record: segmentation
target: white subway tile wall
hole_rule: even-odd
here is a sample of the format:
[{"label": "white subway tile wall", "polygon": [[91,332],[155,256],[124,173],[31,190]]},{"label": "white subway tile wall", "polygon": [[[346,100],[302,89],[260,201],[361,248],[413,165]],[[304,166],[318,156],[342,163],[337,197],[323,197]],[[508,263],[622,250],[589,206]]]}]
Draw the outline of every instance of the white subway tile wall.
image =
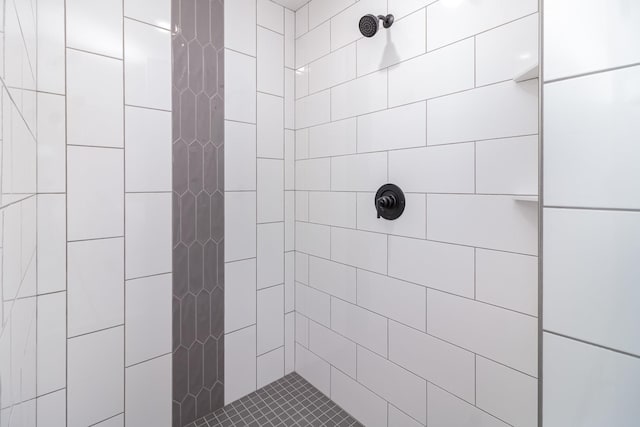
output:
[{"label": "white subway tile wall", "polygon": [[[638,133],[638,84],[640,80],[640,49],[632,43],[639,35],[640,4],[617,0],[594,0],[586,3],[573,0],[551,1],[545,1],[544,76],[544,204],[543,251],[544,261],[543,284],[544,305],[543,328],[543,421],[545,425],[565,425],[576,421],[588,427],[603,424],[625,426],[636,425],[639,415],[638,406],[630,403],[639,401],[640,343],[640,295],[637,284],[640,278],[637,262],[640,217],[638,144],[633,142]],[[581,6],[580,19],[574,19],[575,6]],[[512,422],[505,411],[505,421]]]},{"label": "white subway tile wall", "polygon": [[0,244],[3,301],[0,308],[0,330],[1,424],[9,426],[51,426],[126,425],[171,426],[172,245],[171,240],[171,14],[170,1],[112,0],[91,4],[78,0],[30,1],[20,0],[2,4],[0,15],[2,70],[0,74],[2,121],[1,147]]},{"label": "white subway tile wall", "polygon": [[[537,421],[537,252],[538,224],[536,204],[515,199],[538,194],[538,79],[516,83],[515,76],[538,60],[538,10],[536,0],[482,0],[474,2],[419,0],[311,0],[295,12],[296,61],[295,180],[295,370],[366,425],[378,426],[480,426],[535,425]],[[403,217],[393,222],[375,218],[374,194],[386,182],[396,183],[405,191],[407,203]],[[370,39],[361,37],[357,21],[366,13],[395,15],[396,23]]]}]

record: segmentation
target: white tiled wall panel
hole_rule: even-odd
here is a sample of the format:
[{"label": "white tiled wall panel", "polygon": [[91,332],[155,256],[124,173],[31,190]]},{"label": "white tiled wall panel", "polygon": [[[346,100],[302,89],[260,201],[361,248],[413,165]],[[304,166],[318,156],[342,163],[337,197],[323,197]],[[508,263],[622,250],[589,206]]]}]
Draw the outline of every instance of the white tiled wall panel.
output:
[{"label": "white tiled wall panel", "polygon": [[280,222],[269,224],[258,224],[257,229],[257,288],[259,289],[284,283],[284,224]]},{"label": "white tiled wall panel", "polygon": [[230,403],[256,390],[256,326],[251,326],[244,329],[225,335],[225,362],[224,366],[225,386],[225,404]]},{"label": "white tiled wall panel", "polygon": [[[270,30],[281,34],[284,33],[284,8],[269,0],[257,0],[257,24]],[[260,31],[259,27],[258,31]]]},{"label": "white tiled wall panel", "polygon": [[380,186],[386,183],[387,179],[387,153],[382,152],[380,153],[375,153],[335,157],[331,159],[331,191],[377,191]]},{"label": "white tiled wall panel", "polygon": [[331,259],[340,262],[376,272],[386,273],[387,269],[387,236],[382,234],[366,232],[340,228],[333,228],[331,231]]},{"label": "white tiled wall panel", "polygon": [[39,0],[37,4],[37,43],[38,43],[36,67],[37,71],[37,89],[42,91],[59,94],[65,94],[65,12],[63,0],[51,1],[47,1]]},{"label": "white tiled wall panel", "polygon": [[358,152],[379,151],[426,146],[426,102],[420,102],[406,106],[387,110],[377,113],[362,116],[358,118],[357,138],[357,146]]},{"label": "white tiled wall panel", "polygon": [[330,259],[331,244],[330,227],[326,226],[300,222],[296,222],[296,249],[304,253]]},{"label": "white tiled wall panel", "polygon": [[544,328],[548,330],[609,347],[640,355],[640,332],[637,326],[640,321],[640,289],[635,285],[640,277],[640,267],[636,261],[640,247],[638,238],[640,234],[640,213],[586,210],[545,209],[544,246],[545,259],[544,278]]},{"label": "white tiled wall panel", "polygon": [[360,115],[384,109],[387,107],[387,70],[382,70],[343,84],[335,87],[331,89],[331,120],[337,120]]},{"label": "white tiled wall panel", "polygon": [[478,407],[513,425],[533,427],[537,426],[538,410],[538,380],[504,366],[478,356],[476,360],[476,402]]},{"label": "white tiled wall panel", "polygon": [[284,217],[284,162],[281,160],[265,159],[257,159],[257,219],[258,223],[263,223],[283,221]]},{"label": "white tiled wall panel", "polygon": [[[533,376],[537,376],[537,346],[538,322],[536,318],[468,299],[447,294],[437,291],[428,291],[427,300],[427,333],[443,339],[449,342],[453,342],[464,348],[521,371]],[[465,316],[456,315],[456,313],[465,313]]]},{"label": "white tiled wall panel", "polygon": [[329,53],[330,51],[330,23],[327,22],[301,36],[296,42],[296,67],[298,68],[307,64]]},{"label": "white tiled wall panel", "polygon": [[230,166],[225,168],[225,191],[239,191],[256,190],[256,125],[242,123],[230,121],[225,121],[225,165]]},{"label": "white tiled wall panel", "polygon": [[585,4],[576,0],[568,0],[556,2],[545,1],[545,47],[544,51],[545,69],[545,81],[608,69],[640,62],[640,51],[634,42],[640,35],[640,28],[635,24],[640,18],[640,5],[633,2],[598,0],[590,1],[587,7],[582,11],[580,20],[571,19],[576,7]]},{"label": "white tiled wall panel", "polygon": [[356,153],[357,135],[357,120],[352,118],[323,125],[312,127],[308,130],[308,154],[311,158],[343,155]]},{"label": "white tiled wall panel", "polygon": [[[429,145],[441,144],[536,134],[538,130],[538,83],[536,79],[521,83],[507,82],[480,88],[428,101],[427,110],[427,120],[430,125],[427,130],[427,140]],[[466,123],[460,127],[459,123]]]},{"label": "white tiled wall panel", "polygon": [[309,192],[309,220],[310,222],[341,227],[355,228],[356,224],[356,193],[342,192]]},{"label": "white tiled wall panel", "polygon": [[37,240],[38,262],[37,266],[38,272],[38,293],[41,294],[66,290],[66,200],[64,194],[40,194],[38,198],[37,224],[38,232]]},{"label": "white tiled wall panel", "polygon": [[332,367],[331,376],[331,399],[355,417],[360,420],[368,426],[387,426],[387,402],[380,397],[340,371]]},{"label": "white tiled wall panel", "polygon": [[[224,7],[224,18],[226,25],[224,25],[224,38],[225,48],[240,52],[254,56],[256,55],[257,9],[257,5],[255,0],[237,0],[230,3]],[[226,105],[234,98],[233,94],[226,91],[225,101]],[[231,76],[228,72],[225,72],[225,83],[228,91],[228,83]],[[227,50],[226,55],[225,62],[230,54]],[[255,79],[255,73],[253,75]],[[243,76],[239,76],[239,79]]]},{"label": "white tiled wall panel", "polygon": [[78,49],[118,58],[122,58],[123,42],[123,2],[116,0],[108,0],[95,5],[81,0],[71,0],[66,6],[66,34],[67,46]]},{"label": "white tiled wall panel", "polygon": [[225,197],[225,261],[231,261],[252,258],[256,257],[256,194],[253,192],[226,192]]},{"label": "white tiled wall panel", "polygon": [[37,325],[38,329],[37,344],[37,395],[43,395],[66,387],[66,339],[67,335],[66,328],[66,295],[63,291],[54,294],[39,296],[37,302]]},{"label": "white tiled wall panel", "polygon": [[473,88],[474,84],[474,47],[473,40],[467,40],[407,61],[389,69],[389,105],[395,106],[449,94]]},{"label": "white tiled wall panel", "polygon": [[304,128],[329,122],[331,119],[331,100],[330,91],[326,90],[298,100],[296,103],[296,110],[295,114],[296,118],[296,128]]},{"label": "white tiled wall panel", "polygon": [[126,425],[143,425],[150,422],[155,426],[161,426],[168,427],[171,423],[172,378],[171,373],[171,355],[166,355],[126,369]]},{"label": "white tiled wall panel", "polygon": [[331,303],[331,325],[332,329],[355,342],[379,354],[386,356],[387,352],[387,319],[381,316],[352,304],[343,301],[336,298],[332,298]]},{"label": "white tiled wall panel", "polygon": [[124,3],[124,13],[126,17],[132,18],[158,26],[167,29],[171,29],[171,1],[169,0],[152,1],[146,0],[126,0]]},{"label": "white tiled wall panel", "polygon": [[330,395],[331,391],[330,378],[331,365],[300,345],[296,345],[296,351],[295,370],[317,388],[326,395]]},{"label": "white tiled wall panel", "polygon": [[534,0],[522,0],[518,1],[506,0],[485,0],[480,2],[461,2],[455,1],[437,2],[429,7],[429,12],[427,18],[427,29],[428,51],[485,31],[508,22],[533,13],[538,10],[538,2]]},{"label": "white tiled wall panel", "polygon": [[225,332],[229,333],[256,323],[256,259],[249,259],[225,264]]},{"label": "white tiled wall panel", "polygon": [[329,295],[304,285],[297,283],[296,286],[296,311],[314,321],[326,326],[330,326],[331,322],[331,303]]},{"label": "white tiled wall panel", "polygon": [[626,427],[634,426],[640,416],[640,409],[637,404],[640,394],[637,385],[640,381],[640,363],[638,359],[629,356],[550,334],[544,333],[544,388],[543,425],[569,425],[577,420],[586,427],[594,427],[605,424]]},{"label": "white tiled wall panel", "polygon": [[283,98],[276,96],[263,93],[258,93],[257,98],[257,156],[260,158],[271,158],[284,159],[284,115]]},{"label": "white tiled wall panel", "polygon": [[358,229],[394,235],[404,236],[424,239],[426,235],[426,223],[425,219],[426,211],[426,198],[424,194],[405,194],[406,205],[402,216],[394,221],[388,221],[384,219],[377,218],[377,212],[375,208],[375,193],[358,193],[357,218],[357,225]]},{"label": "white tiled wall panel", "polygon": [[337,85],[356,78],[356,49],[355,45],[351,44],[319,59],[308,65],[309,92],[314,93]]},{"label": "white tiled wall panel", "polygon": [[315,288],[344,300],[356,303],[356,268],[312,256],[309,259],[309,285]]},{"label": "white tiled wall panel", "polygon": [[[269,29],[258,27],[257,38],[257,90],[263,92],[284,97],[284,36]],[[269,4],[277,8],[278,6],[268,0],[261,0],[258,5]],[[282,9],[281,7],[279,15],[281,22],[283,17]]]},{"label": "white tiled wall panel", "polygon": [[312,321],[309,326],[309,350],[322,358],[343,372],[355,379],[356,373],[356,344],[352,341],[343,337],[331,330]]},{"label": "white tiled wall panel", "polygon": [[284,287],[281,285],[258,291],[257,296],[257,353],[260,355],[273,350],[284,345]]},{"label": "white tiled wall panel", "polygon": [[635,119],[640,113],[640,107],[636,101],[640,82],[640,66],[558,82],[545,86],[545,204],[549,206],[602,207],[636,209],[640,208],[640,176],[637,166],[637,160],[640,156],[640,148],[633,140],[640,130],[640,123]]},{"label": "white tiled wall panel", "polygon": [[37,126],[38,138],[37,146],[38,158],[38,192],[62,192],[66,191],[65,172],[66,159],[65,140],[66,135],[65,96],[39,92],[37,96],[38,106],[37,104],[38,118]]},{"label": "white tiled wall panel", "polygon": [[261,388],[283,377],[284,375],[284,347],[280,347],[275,350],[260,356],[257,359],[257,387]]},{"label": "white tiled wall panel", "polygon": [[429,409],[427,422],[429,426],[440,427],[447,427],[451,426],[462,427],[507,427],[508,425],[497,418],[450,394],[446,391],[432,384],[427,384],[428,406]]},{"label": "white tiled wall panel", "polygon": [[[225,119],[250,123],[256,123],[256,113],[257,109],[256,92],[256,58],[228,49],[225,52],[225,68],[224,72],[225,76]],[[225,13],[232,13],[227,11],[235,7],[225,7]],[[244,3],[244,1],[233,2],[234,5]],[[225,36],[225,42],[228,48],[229,40]],[[241,20],[246,21],[245,16]],[[230,26],[226,25],[225,30]]]},{"label": "white tiled wall panel", "polygon": [[334,16],[344,9],[357,1],[358,0],[317,0],[309,2],[309,28],[312,29],[321,23],[322,23]]}]

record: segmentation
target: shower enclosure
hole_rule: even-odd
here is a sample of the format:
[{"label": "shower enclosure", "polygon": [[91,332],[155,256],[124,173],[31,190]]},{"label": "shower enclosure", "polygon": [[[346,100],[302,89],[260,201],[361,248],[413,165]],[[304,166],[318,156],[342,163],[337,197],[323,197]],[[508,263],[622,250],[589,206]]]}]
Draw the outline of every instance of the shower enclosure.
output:
[{"label": "shower enclosure", "polygon": [[341,425],[437,427],[635,426],[640,418],[640,330],[637,256],[640,231],[638,194],[640,51],[640,4],[628,0],[53,0],[2,0],[0,14],[0,145],[0,427],[101,427],[251,425]]}]

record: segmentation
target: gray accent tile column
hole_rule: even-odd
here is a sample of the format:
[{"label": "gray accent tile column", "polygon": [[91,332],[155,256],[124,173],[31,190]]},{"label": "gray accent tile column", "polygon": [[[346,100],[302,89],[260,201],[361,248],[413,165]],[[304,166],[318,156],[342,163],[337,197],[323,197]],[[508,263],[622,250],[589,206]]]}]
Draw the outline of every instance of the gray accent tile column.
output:
[{"label": "gray accent tile column", "polygon": [[181,427],[223,406],[224,376],[224,173],[223,33],[224,0],[172,0],[173,42],[173,269],[173,427]]}]

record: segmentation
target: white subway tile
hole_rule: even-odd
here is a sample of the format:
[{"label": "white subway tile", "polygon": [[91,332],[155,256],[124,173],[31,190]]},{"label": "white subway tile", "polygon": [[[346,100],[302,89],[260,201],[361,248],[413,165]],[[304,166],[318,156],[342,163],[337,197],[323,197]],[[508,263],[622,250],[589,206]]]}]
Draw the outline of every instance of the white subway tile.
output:
[{"label": "white subway tile", "polygon": [[172,80],[171,43],[171,32],[132,20],[125,19],[125,47],[124,63],[125,73],[125,102],[129,105],[134,105],[167,110],[171,110],[172,104],[171,84]]},{"label": "white subway tile", "polygon": [[125,107],[125,163],[126,191],[133,192],[172,191],[172,143],[171,112],[143,108]]},{"label": "white subway tile", "polygon": [[422,423],[426,424],[427,408],[427,385],[426,381],[377,355],[359,347],[358,352],[358,381]]},{"label": "white subway tile", "polygon": [[504,366],[478,356],[476,361],[477,377],[477,398],[476,405],[491,414],[511,424],[526,427],[534,427],[538,425],[538,380]]},{"label": "white subway tile", "polygon": [[[284,33],[284,8],[276,3],[269,0],[257,0],[257,24],[268,29],[276,32],[282,34]],[[258,28],[258,33],[260,32],[260,28]]]},{"label": "white subway tile", "polygon": [[640,330],[636,327],[640,321],[640,290],[636,284],[640,277],[640,268],[636,255],[640,250],[640,212],[624,212],[580,210],[545,209],[544,226],[544,323],[545,329],[635,354],[640,354]]},{"label": "white subway tile", "polygon": [[295,280],[296,282],[295,273],[295,260],[296,252],[293,251],[285,253],[285,291],[284,289],[285,295],[284,299],[285,303],[285,313],[289,313],[295,310]]},{"label": "white subway tile", "polygon": [[389,360],[405,368],[427,380],[443,388],[469,402],[475,402],[475,354],[413,329],[391,321],[389,327]]},{"label": "white subway tile", "polygon": [[331,50],[333,51],[341,47],[360,39],[362,35],[359,30],[358,23],[362,16],[373,13],[380,14],[386,14],[387,5],[385,0],[360,0],[331,19]]},{"label": "white subway tile", "polygon": [[[38,275],[38,293],[42,294],[66,290],[66,198],[64,194],[38,194],[37,223],[37,241],[38,261],[37,265]],[[8,244],[6,239],[4,245]],[[5,274],[7,273],[5,265]]]},{"label": "white subway tile", "polygon": [[296,190],[313,190],[328,191],[331,185],[331,159],[311,159],[309,160],[303,160],[296,162]]},{"label": "white subway tile", "polygon": [[374,151],[393,150],[403,148],[426,146],[426,101],[358,117],[357,142],[357,148],[359,153]]},{"label": "white subway tile", "polygon": [[225,261],[231,261],[252,258],[256,257],[256,192],[225,192]]},{"label": "white subway tile", "polygon": [[295,190],[295,132],[291,130],[285,130],[284,160],[284,177],[285,181],[284,186],[285,190]]},{"label": "white subway tile", "polygon": [[309,192],[305,191],[296,191],[295,200],[296,208],[295,206],[296,212],[296,221],[308,221],[308,213],[309,215],[308,209],[309,205],[308,201],[309,197]]},{"label": "white subway tile", "polygon": [[[123,17],[123,2],[118,0],[107,0],[95,5],[81,0],[70,0],[65,4],[66,16],[66,42],[68,47],[92,52],[122,59]],[[94,73],[99,70],[95,68]]]},{"label": "white subway tile", "polygon": [[[538,80],[532,80],[520,83],[507,82],[480,88],[428,101],[427,110],[427,121],[430,125],[427,130],[427,140],[429,145],[445,144],[515,136],[529,135],[538,133]],[[459,124],[465,122],[465,127]]]},{"label": "white subway tile", "polygon": [[474,87],[474,45],[473,40],[469,39],[445,48],[411,59],[389,69],[389,106],[396,106],[449,94],[472,88]]},{"label": "white subway tile", "polygon": [[519,74],[537,65],[539,60],[538,38],[539,14],[534,14],[476,36],[476,84],[479,86],[512,79]]},{"label": "white subway tile", "polygon": [[125,362],[127,366],[145,361],[172,352],[172,274],[163,275],[128,281],[126,283],[126,302],[125,313],[126,347]]},{"label": "white subway tile", "polygon": [[296,17],[296,38],[297,38],[304,34],[308,31],[309,27],[309,6],[310,5],[306,4],[295,11]]},{"label": "white subway tile", "polygon": [[[257,108],[256,91],[257,83],[256,79],[257,71],[256,58],[236,52],[226,48],[224,61],[225,89],[224,107],[225,113],[225,119],[250,123],[256,123],[257,117]],[[225,15],[227,10],[234,9],[239,3],[245,3],[246,0],[233,2],[234,7],[225,7]],[[255,52],[255,35],[254,37],[254,50]],[[225,29],[233,26],[227,25]],[[245,21],[244,16],[240,20]],[[234,26],[233,27],[240,28],[241,26]]]},{"label": "white subway tile", "polygon": [[387,402],[342,372],[332,367],[331,374],[331,399],[341,407],[365,425],[373,427],[387,427]]},{"label": "white subway tile", "polygon": [[389,0],[389,12],[394,14],[395,18],[400,18],[416,11],[438,0]]},{"label": "white subway tile", "polygon": [[426,291],[424,287],[362,270],[357,271],[357,305],[420,330],[426,332]]},{"label": "white subway tile", "polygon": [[225,166],[224,170],[225,176],[225,191],[239,191],[256,190],[256,125],[241,123],[226,120],[225,123],[225,139],[224,158]]},{"label": "white subway tile", "polygon": [[296,316],[295,312],[290,312],[285,315],[285,336],[284,359],[284,375],[287,375],[293,372],[295,368],[295,316]]},{"label": "white subway tile", "polygon": [[285,239],[284,248],[285,252],[292,251],[295,249],[295,191],[285,191],[285,210],[284,214],[285,230]]},{"label": "white subway tile", "polygon": [[404,413],[389,403],[388,408],[388,427],[421,427],[422,425],[414,419]]},{"label": "white subway tile", "polygon": [[389,275],[404,280],[452,293],[469,297],[474,297],[474,252],[473,248],[420,240],[389,236]]},{"label": "white subway tile", "polygon": [[171,372],[172,366],[172,355],[167,355],[126,369],[126,413],[125,411],[127,425],[142,425],[149,424],[160,427],[169,427],[172,422],[172,376]]},{"label": "white subway tile", "polygon": [[430,427],[448,427],[452,426],[461,427],[507,427],[508,425],[487,413],[464,401],[458,398],[444,390],[432,384],[428,384],[427,395],[428,414],[427,423]]},{"label": "white subway tile", "polygon": [[545,162],[544,166],[545,188],[545,204],[553,206],[577,206],[639,209],[640,205],[640,174],[636,163],[640,153],[640,147],[633,141],[640,130],[640,123],[635,119],[640,113],[640,107],[635,101],[640,83],[640,66],[548,84],[545,88]]},{"label": "white subway tile", "polygon": [[114,417],[108,419],[97,424],[94,425],[97,427],[124,427],[125,425],[124,418],[124,414],[121,414]]},{"label": "white subway tile", "polygon": [[285,67],[291,68],[295,68],[295,40],[296,36],[295,32],[296,20],[296,15],[294,11],[286,8],[284,10],[284,25],[285,47]]},{"label": "white subway tile", "polygon": [[331,259],[343,263],[357,267],[381,273],[387,273],[387,236],[379,233],[372,233],[348,229],[336,228],[332,228],[331,233]]},{"label": "white subway tile", "polygon": [[387,152],[363,154],[348,156],[335,157],[331,159],[331,191],[377,191],[379,187],[387,182]]},{"label": "white subway tile", "polygon": [[[386,30],[383,37],[362,38],[357,41],[357,64],[358,76],[362,76],[370,73],[396,64],[426,53],[426,10],[423,9],[402,19],[396,19],[392,27]],[[417,84],[419,80],[412,82]]]},{"label": "white subway tile", "polygon": [[521,314],[464,298],[429,290],[427,297],[427,332],[430,334],[533,376],[537,376],[538,320],[534,317]]},{"label": "white subway tile", "polygon": [[509,0],[487,0],[479,3],[461,2],[456,1],[438,2],[430,6],[427,18],[427,31],[428,51],[485,31],[538,11],[538,2],[534,0],[513,1]]},{"label": "white subway tile", "polygon": [[257,353],[262,354],[275,349],[284,345],[284,286],[280,285],[258,291],[257,296]]},{"label": "white subway tile", "polygon": [[332,88],[331,91],[331,120],[337,120],[369,113],[387,108],[387,70],[382,70]]},{"label": "white subway tile", "polygon": [[[224,25],[224,40],[225,48],[231,49],[245,54],[254,56],[256,55],[257,5],[255,0],[236,0],[224,6],[224,22],[228,25]],[[226,50],[225,55],[225,63],[230,53],[230,52]],[[229,94],[228,90],[225,99],[228,103]],[[227,83],[230,75],[225,72]]]},{"label": "white subway tile", "polygon": [[[66,188],[66,122],[65,97],[52,94],[37,92],[37,132],[38,136],[37,145],[37,177],[38,183],[37,187],[39,193],[56,192],[64,192]],[[9,134],[5,138],[9,138]]]},{"label": "white subway tile", "polygon": [[284,366],[285,348],[281,346],[280,348],[260,356],[257,359],[257,388],[261,388],[283,377],[284,375]]},{"label": "white subway tile", "polygon": [[172,270],[172,197],[171,193],[126,194],[126,227],[125,231],[126,243],[126,275],[127,279],[169,272]]},{"label": "white subway tile", "polygon": [[[581,11],[581,19],[577,22],[572,17],[577,7],[585,6],[580,0],[570,0],[545,4],[544,15],[545,36],[544,57],[544,79],[549,80],[632,64],[640,62],[640,51],[634,41],[640,38],[640,29],[636,24],[640,18],[640,5],[633,3],[628,4],[620,1],[596,0],[590,2],[588,7]],[[570,22],[570,31],[567,31],[567,26]]]},{"label": "white subway tile", "polygon": [[309,95],[309,68],[304,66],[295,70],[295,96],[296,100],[298,100]]},{"label": "white subway tile", "polygon": [[309,332],[309,349],[322,358],[351,377],[355,378],[356,374],[356,344],[353,342],[341,336],[329,329],[311,321]]},{"label": "white subway tile", "polygon": [[381,316],[354,305],[332,297],[331,302],[331,328],[335,331],[359,344],[373,351],[386,357],[387,353],[387,319]]},{"label": "white subway tile", "polygon": [[300,345],[296,345],[295,371],[298,373],[324,394],[328,396],[331,392],[330,385],[331,368],[329,364],[317,356]]},{"label": "white subway tile", "polygon": [[594,427],[602,425],[633,426],[640,417],[640,408],[637,403],[640,398],[638,386],[640,382],[640,361],[636,358],[565,338],[546,333],[543,337],[544,360],[544,373],[543,392],[544,400],[543,425],[570,425],[578,420],[586,427]]},{"label": "white subway tile", "polygon": [[354,43],[341,49],[335,51],[313,62],[307,67],[309,76],[309,92],[314,93],[337,85],[356,78],[356,47]]},{"label": "white subway tile", "polygon": [[257,219],[258,223],[275,222],[284,220],[284,164],[283,160],[262,159],[257,159]]},{"label": "white subway tile", "polygon": [[304,347],[308,347],[308,338],[309,320],[297,312],[295,314],[295,341]]},{"label": "white subway tile", "polygon": [[67,50],[67,144],[112,147],[123,147],[124,124],[123,77],[123,61],[73,50]]},{"label": "white subway tile", "polygon": [[225,382],[225,404],[228,404],[256,390],[257,373],[256,352],[256,326],[249,327],[226,335],[224,344],[225,352],[224,374]]},{"label": "white subway tile", "polygon": [[389,179],[407,192],[442,193],[473,193],[475,184],[474,169],[474,144],[469,142],[464,144],[455,144],[414,149],[393,151],[389,153]]},{"label": "white subway tile", "polygon": [[329,53],[331,48],[330,43],[330,23],[327,22],[311,30],[298,38],[296,42],[296,68],[306,65],[315,60]]},{"label": "white subway tile", "polygon": [[374,202],[375,198],[375,193],[358,193],[357,219],[358,229],[383,233],[424,239],[426,236],[426,199],[424,194],[405,194],[406,203],[405,210],[400,218],[393,221],[389,221],[377,218],[377,213]]},{"label": "white subway tile", "polygon": [[136,19],[145,22],[170,30],[171,28],[171,4],[170,0],[125,0],[124,5],[124,15],[127,17]]},{"label": "white subway tile", "polygon": [[[123,412],[124,408],[124,327],[118,327],[74,338],[68,340],[68,358],[67,363],[69,367],[67,381],[67,413],[69,426],[85,426],[94,424]],[[95,399],[98,394],[101,399]]]},{"label": "white subway tile", "polygon": [[295,281],[299,282],[308,286],[309,282],[309,255],[296,251],[295,254]]},{"label": "white subway tile", "polygon": [[66,293],[60,292],[52,294],[39,296],[37,300],[37,394],[43,395],[66,387],[66,354],[67,333],[66,326],[67,322],[66,317],[67,310]]},{"label": "white subway tile", "polygon": [[[258,27],[257,32],[257,91],[264,92],[279,96],[284,96],[284,36],[262,27]],[[258,4],[267,3],[279,7],[269,0],[259,0]],[[282,8],[280,7],[281,11],[280,15],[282,18]]]},{"label": "white subway tile", "polygon": [[538,172],[539,165],[538,160],[538,136],[530,136],[478,142],[476,146],[476,189],[478,193],[495,194],[522,194],[535,195],[539,193]]},{"label": "white subway tile", "polygon": [[313,28],[326,21],[357,1],[358,0],[313,0],[309,2],[309,28]]},{"label": "white subway tile", "polygon": [[330,234],[330,227],[321,225],[312,224],[301,222],[296,222],[296,250],[309,254],[325,258],[330,258],[331,243]]},{"label": "white subway tile", "polygon": [[322,224],[343,227],[355,228],[356,224],[356,193],[340,192],[309,192],[309,221]]},{"label": "white subway tile", "polygon": [[284,224],[283,222],[268,224],[259,224],[257,227],[257,288],[260,289],[267,287],[284,283]]},{"label": "white subway tile", "polygon": [[296,130],[295,134],[296,156],[296,160],[303,159],[308,159],[309,155],[309,129],[303,129],[301,130]]},{"label": "white subway tile", "polygon": [[489,303],[525,313],[534,316],[538,316],[538,261],[537,257],[480,249],[476,249],[476,299]]},{"label": "white subway tile", "polygon": [[330,122],[331,120],[331,95],[329,89],[297,100],[296,105],[296,111],[295,115],[296,119],[296,128],[299,129],[317,125]]},{"label": "white subway tile", "polygon": [[248,326],[256,323],[256,259],[225,263],[225,310],[224,314],[225,318],[225,332],[228,333]]},{"label": "white subway tile", "polygon": [[295,104],[296,100],[295,93],[295,71],[287,68],[284,71],[284,125],[285,129],[291,130],[295,129]]},{"label": "white subway tile", "polygon": [[309,157],[313,158],[318,157],[338,156],[348,154],[355,154],[356,150],[357,136],[356,118],[343,120],[309,128],[308,132],[308,145]]},{"label": "white subway tile", "polygon": [[331,308],[330,296],[307,286],[296,283],[296,311],[305,316],[323,325],[330,326]]},{"label": "white subway tile", "polygon": [[124,324],[124,239],[119,238],[74,242],[68,243],[68,336],[72,337]]},{"label": "white subway tile", "polygon": [[[37,44],[38,44],[36,65],[37,71],[37,87],[38,91],[42,91],[59,94],[65,94],[65,9],[63,0],[51,1],[43,1],[37,1]],[[3,29],[7,35],[6,26]]]},{"label": "white subway tile", "polygon": [[257,98],[257,156],[264,158],[271,158],[284,159],[284,109],[283,98],[262,93],[258,93]]},{"label": "white subway tile", "polygon": [[519,202],[508,196],[456,195],[427,195],[428,212],[427,219],[427,239],[491,249],[509,251],[532,255],[536,255],[538,250],[538,212],[535,205]]},{"label": "white subway tile", "polygon": [[38,425],[38,427],[64,427],[67,425],[66,420],[66,389],[62,389],[62,390],[49,394],[38,397],[36,401]]},{"label": "white subway tile", "polygon": [[347,301],[354,303],[356,302],[356,269],[352,267],[347,266],[323,259],[314,257],[310,257],[309,262],[309,285],[322,291]]}]

